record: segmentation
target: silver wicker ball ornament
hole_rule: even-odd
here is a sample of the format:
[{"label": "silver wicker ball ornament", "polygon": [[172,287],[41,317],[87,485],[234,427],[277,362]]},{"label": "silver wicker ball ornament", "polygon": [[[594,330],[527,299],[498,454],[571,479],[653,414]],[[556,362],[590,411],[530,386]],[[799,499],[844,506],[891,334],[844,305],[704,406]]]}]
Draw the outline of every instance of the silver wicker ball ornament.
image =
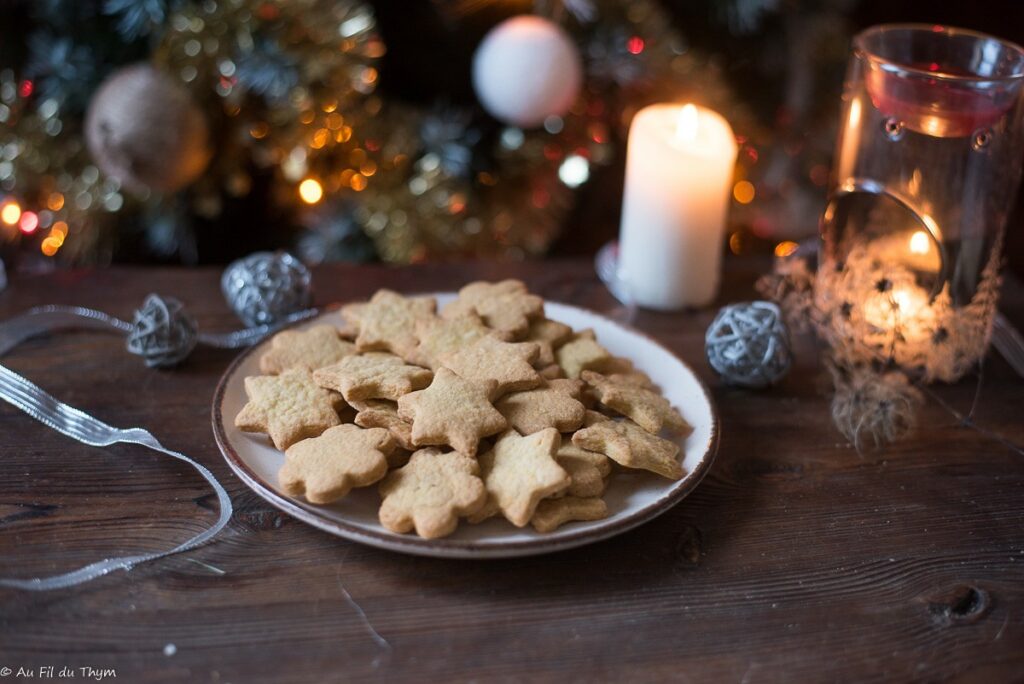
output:
[{"label": "silver wicker ball ornament", "polygon": [[289,315],[310,307],[312,299],[311,273],[303,263],[288,253],[257,252],[231,263],[224,272],[221,282],[222,291],[229,305],[239,318],[248,326],[273,324],[281,321]]},{"label": "silver wicker ball ornament", "polygon": [[789,334],[780,310],[775,304],[763,300],[726,306],[721,309],[706,333],[705,344],[708,361],[728,384],[759,389],[780,381],[790,369],[792,358]]},{"label": "silver wicker ball ornament", "polygon": [[181,302],[173,298],[150,294],[140,309],[136,310],[127,340],[127,348],[129,352],[141,356],[149,367],[171,367],[185,359],[196,346],[198,339],[196,323],[185,311]]}]

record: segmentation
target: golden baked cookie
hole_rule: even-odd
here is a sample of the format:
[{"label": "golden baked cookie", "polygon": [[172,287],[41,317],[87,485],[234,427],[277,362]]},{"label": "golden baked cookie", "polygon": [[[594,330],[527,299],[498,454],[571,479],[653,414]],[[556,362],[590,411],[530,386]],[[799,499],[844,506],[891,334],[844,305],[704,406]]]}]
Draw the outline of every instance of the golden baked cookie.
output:
[{"label": "golden baked cookie", "polygon": [[512,429],[504,433],[497,439],[493,448],[479,457],[480,472],[489,496],[504,516],[517,527],[522,527],[529,523],[538,503],[543,499],[568,487],[571,481],[565,470],[556,462],[555,455],[561,443],[560,434],[552,427],[524,437]]},{"label": "golden baked cookie", "polygon": [[351,404],[357,411],[354,421],[356,425],[367,428],[376,427],[387,429],[401,448],[410,451],[415,451],[416,447],[412,442],[412,424],[398,416],[397,402],[378,399],[371,399],[362,401],[355,401]]},{"label": "golden baked cookie", "polygon": [[665,397],[643,386],[632,384],[631,379],[613,379],[592,371],[582,371],[581,378],[595,391],[598,401],[605,406],[629,418],[649,432],[658,434],[664,426],[677,433],[688,430],[689,426],[679,413]]},{"label": "golden baked cookie", "polygon": [[548,499],[540,502],[530,522],[537,531],[543,533],[551,532],[567,522],[580,521],[590,521],[602,519],[608,516],[607,504],[601,498],[582,498],[574,496],[567,496],[556,499]]},{"label": "golden baked cookie", "polygon": [[499,331],[495,331],[485,326],[480,317],[474,312],[469,312],[461,316],[449,319],[434,317],[418,321],[416,326],[417,346],[412,349],[406,357],[409,362],[436,370],[441,364],[441,358],[445,355],[458,352],[485,336],[499,336],[503,339],[508,336]]},{"label": "golden baked cookie", "polygon": [[375,398],[395,400],[410,392],[428,386],[433,376],[431,371],[418,366],[408,365],[400,357],[384,352],[370,352],[345,357],[339,363],[316,370],[313,376],[315,381],[323,387],[340,392],[348,402]]},{"label": "golden baked cookie", "polygon": [[270,342],[271,348],[261,356],[259,364],[261,374],[275,375],[291,368],[302,368],[312,371],[337,362],[356,351],[354,344],[341,338],[338,329],[331,325],[316,325],[304,330],[285,330],[274,335]]},{"label": "golden baked cookie", "polygon": [[592,497],[599,496],[604,492],[606,485],[605,477],[610,474],[611,466],[609,459],[602,454],[584,450],[569,442],[562,444],[556,455],[556,461],[570,475],[571,483],[565,491],[566,496],[583,497]]},{"label": "golden baked cookie", "polygon": [[387,455],[395,449],[395,442],[387,430],[379,428],[364,429],[355,425],[347,424],[329,428],[319,436],[297,442],[285,451],[285,462],[278,474],[279,484],[290,496],[304,496],[312,504],[327,504],[342,498],[353,488],[367,486],[383,478],[388,470]]},{"label": "golden baked cookie", "polygon": [[477,313],[488,327],[518,336],[524,334],[528,330],[529,320],[543,316],[543,300],[539,297],[529,293],[524,283],[517,280],[510,279],[496,283],[492,283],[480,281],[469,284],[460,289],[458,298],[442,309],[442,315],[446,318],[453,318],[463,315],[470,310]]},{"label": "golden baked cookie", "polygon": [[398,415],[412,424],[412,441],[416,446],[436,445],[448,445],[469,456],[475,456],[481,438],[500,432],[506,428],[507,421],[491,404],[489,397],[494,388],[494,383],[466,380],[447,368],[441,368],[435,375],[432,383],[425,389],[402,396],[398,401]]},{"label": "golden baked cookie", "polygon": [[441,356],[442,365],[465,379],[494,385],[492,399],[508,392],[533,388],[541,384],[542,379],[532,365],[532,361],[536,356],[539,347],[534,343],[508,343],[491,336],[487,336],[456,352]]},{"label": "golden baked cookie", "polygon": [[418,343],[415,333],[417,321],[432,318],[436,309],[436,300],[431,297],[405,297],[391,290],[381,289],[368,302],[348,305],[341,309],[342,315],[347,322],[358,329],[356,344],[360,351],[389,351],[403,357],[411,351]]},{"label": "golden baked cookie", "polygon": [[483,505],[487,496],[483,483],[477,475],[479,470],[476,460],[456,451],[442,452],[434,447],[416,451],[406,465],[388,474],[379,487],[382,503],[379,513],[380,523],[389,530],[399,533],[406,533],[413,530],[421,537],[431,539],[450,535],[457,527],[459,517],[473,513]]},{"label": "golden baked cookie", "polygon": [[570,339],[573,331],[571,327],[560,322],[544,318],[539,318],[530,322],[524,341],[536,342],[540,348],[536,362],[537,368],[545,368],[555,363],[554,349]]},{"label": "golden baked cookie", "polygon": [[585,409],[579,398],[582,382],[564,379],[548,380],[544,385],[536,388],[507,394],[495,402],[495,406],[508,421],[510,426],[523,435],[531,434],[551,426],[560,432],[571,432],[582,426],[585,415]]},{"label": "golden baked cookie", "polygon": [[588,329],[576,334],[555,351],[556,361],[563,370],[568,378],[574,379],[579,378],[583,370],[599,369],[603,363],[609,361],[612,357],[608,351],[596,341],[593,331]]},{"label": "golden baked cookie", "polygon": [[648,470],[670,479],[677,480],[682,478],[685,472],[678,459],[679,446],[673,442],[661,438],[645,430],[628,419],[622,420],[606,420],[580,430],[573,435],[572,442],[580,448],[601,453],[624,467]]},{"label": "golden baked cookie", "polygon": [[276,448],[283,450],[300,440],[318,435],[328,428],[340,424],[338,410],[345,405],[341,395],[320,387],[314,382],[310,370],[294,368],[275,376],[247,376],[244,381],[248,401],[236,417],[235,426],[244,431],[268,433]]}]

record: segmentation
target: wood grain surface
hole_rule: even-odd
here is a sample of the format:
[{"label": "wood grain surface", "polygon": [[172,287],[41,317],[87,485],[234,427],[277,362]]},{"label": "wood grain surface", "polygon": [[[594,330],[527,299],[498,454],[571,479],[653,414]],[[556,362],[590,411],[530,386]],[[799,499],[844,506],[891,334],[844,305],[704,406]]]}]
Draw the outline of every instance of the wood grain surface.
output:
[{"label": "wood grain surface", "polygon": [[[348,543],[298,523],[258,499],[230,473],[215,445],[209,419],[212,390],[233,353],[202,348],[174,371],[148,370],[113,334],[69,333],[25,343],[2,361],[58,397],[117,426],[141,425],[208,466],[225,483],[238,509],[228,529],[204,548],[71,589],[38,594],[0,589],[0,681],[17,681],[18,667],[55,678],[64,666],[84,682],[80,667],[115,670],[118,681],[149,682],[534,681],[1024,681],[1024,455],[963,423],[930,400],[914,438],[882,452],[858,454],[832,428],[813,345],[801,339],[797,368],[780,386],[762,393],[732,389],[720,384],[703,362],[703,334],[715,311],[630,316],[603,290],[587,260],[537,263],[324,267],[314,273],[319,304],[362,298],[383,286],[406,292],[449,290],[475,278],[520,277],[545,297],[599,310],[650,333],[695,367],[711,388],[723,421],[720,454],[709,476],[691,496],[662,517],[620,537],[576,550],[528,559],[474,562],[407,557]],[[104,451],[75,444],[0,402],[0,577],[57,573],[109,555],[167,548],[216,519],[214,497],[189,467],[143,449],[119,446]],[[0,320],[43,303],[79,304],[128,317],[150,291],[179,297],[209,332],[237,327],[218,291],[219,271],[115,268],[19,278],[0,297]],[[972,414],[980,427],[1019,445],[1024,443],[1024,382],[992,354]],[[730,261],[722,301],[753,298],[751,283],[764,262]],[[969,412],[978,388],[977,376],[934,391],[957,411]],[[1018,325],[1024,324],[1024,290],[1012,283],[1003,306]]]}]

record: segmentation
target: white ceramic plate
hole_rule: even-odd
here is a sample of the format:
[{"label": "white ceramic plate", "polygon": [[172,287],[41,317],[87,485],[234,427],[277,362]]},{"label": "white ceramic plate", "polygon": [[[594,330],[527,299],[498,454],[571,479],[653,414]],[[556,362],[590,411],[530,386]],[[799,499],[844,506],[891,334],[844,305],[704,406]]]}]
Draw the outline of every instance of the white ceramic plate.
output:
[{"label": "white ceramic plate", "polygon": [[[243,384],[244,377],[258,374],[258,361],[268,342],[247,350],[234,361],[222,377],[215,394],[212,411],[213,428],[219,446],[232,470],[255,492],[276,507],[305,522],[343,538],[399,552],[438,557],[483,558],[522,556],[551,552],[594,542],[625,532],[665,512],[692,491],[708,471],[718,445],[718,419],[706,388],[686,364],[651,338],[590,311],[561,303],[545,302],[546,315],[578,329],[593,328],[600,343],[615,355],[630,358],[637,367],[651,376],[694,429],[688,436],[678,438],[687,476],[676,482],[642,471],[614,472],[604,497],[611,515],[601,521],[568,523],[552,533],[538,534],[530,526],[519,530],[501,518],[474,525],[463,523],[450,537],[434,540],[393,533],[378,523],[379,497],[375,486],[354,490],[338,503],[327,506],[313,505],[282,493],[277,484],[277,472],[283,461],[283,453],[272,447],[265,435],[244,433],[234,427],[234,418],[246,401]],[[338,311],[329,311],[299,327],[325,322],[342,325]],[[454,294],[437,294],[439,306],[454,298]]]}]

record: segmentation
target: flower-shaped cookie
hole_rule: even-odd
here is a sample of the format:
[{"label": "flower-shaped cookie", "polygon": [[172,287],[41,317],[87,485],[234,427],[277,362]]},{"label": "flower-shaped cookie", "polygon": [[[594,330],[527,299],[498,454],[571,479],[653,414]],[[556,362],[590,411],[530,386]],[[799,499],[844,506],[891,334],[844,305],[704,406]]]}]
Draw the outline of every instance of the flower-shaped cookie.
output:
[{"label": "flower-shaped cookie", "polygon": [[288,448],[285,453],[285,462],[278,474],[280,486],[291,496],[303,496],[313,504],[327,504],[341,498],[353,488],[367,486],[383,478],[388,472],[387,456],[396,447],[395,442],[387,430],[380,428],[365,429],[351,424],[346,424],[330,428],[317,437],[300,441]]},{"label": "flower-shaped cookie", "polygon": [[459,517],[473,513],[483,505],[487,496],[483,483],[477,475],[478,467],[476,460],[458,452],[442,452],[434,447],[416,451],[405,466],[391,472],[380,485],[379,490],[383,500],[379,513],[380,524],[394,532],[405,533],[414,529],[420,537],[429,539],[447,536],[456,530]]}]

